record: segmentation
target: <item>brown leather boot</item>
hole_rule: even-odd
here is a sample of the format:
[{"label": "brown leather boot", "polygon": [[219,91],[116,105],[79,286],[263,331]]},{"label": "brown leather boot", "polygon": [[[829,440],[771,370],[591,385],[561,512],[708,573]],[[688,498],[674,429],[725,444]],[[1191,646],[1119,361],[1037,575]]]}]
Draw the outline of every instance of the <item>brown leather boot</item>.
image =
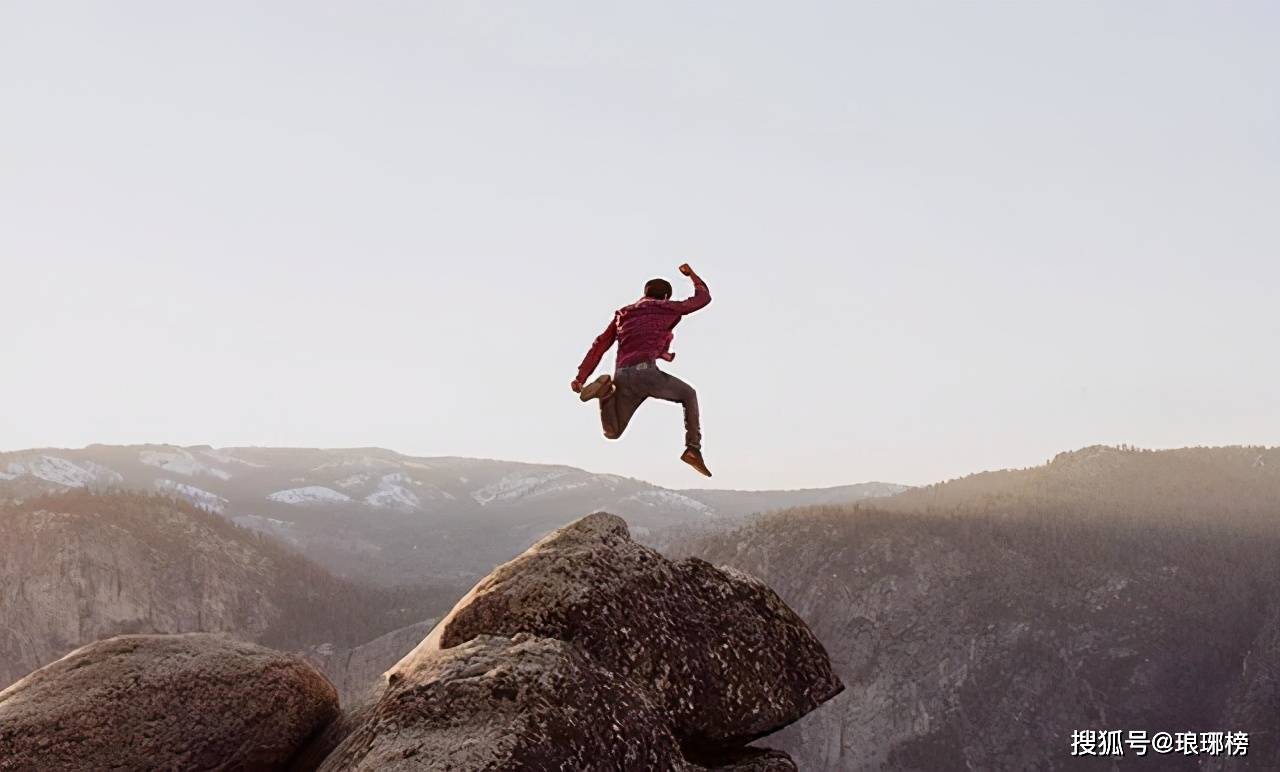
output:
[{"label": "brown leather boot", "polygon": [[579,395],[581,401],[586,402],[596,398],[605,399],[612,395],[616,389],[616,385],[612,383],[611,375],[605,374],[582,388]]},{"label": "brown leather boot", "polygon": [[688,447],[681,456],[681,460],[688,464],[704,476],[711,477],[712,473],[708,470],[703,459],[700,449]]}]

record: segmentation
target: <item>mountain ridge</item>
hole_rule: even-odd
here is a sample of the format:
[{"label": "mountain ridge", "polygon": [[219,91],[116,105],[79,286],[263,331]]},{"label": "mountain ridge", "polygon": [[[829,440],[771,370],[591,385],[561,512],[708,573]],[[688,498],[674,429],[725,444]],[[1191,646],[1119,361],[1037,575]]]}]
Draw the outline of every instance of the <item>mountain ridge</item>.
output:
[{"label": "mountain ridge", "polygon": [[627,517],[639,539],[672,526],[727,522],[752,512],[827,500],[849,501],[898,493],[904,486],[873,483],[789,492],[669,489],[619,475],[595,473],[569,466],[447,456],[415,457],[380,448],[331,449],[94,444],[80,449],[33,449],[0,453],[0,498],[18,498],[74,488],[147,490],[171,494],[286,542],[341,575],[390,585],[421,580],[424,567],[436,578],[466,583],[573,517],[593,511],[613,511]]}]

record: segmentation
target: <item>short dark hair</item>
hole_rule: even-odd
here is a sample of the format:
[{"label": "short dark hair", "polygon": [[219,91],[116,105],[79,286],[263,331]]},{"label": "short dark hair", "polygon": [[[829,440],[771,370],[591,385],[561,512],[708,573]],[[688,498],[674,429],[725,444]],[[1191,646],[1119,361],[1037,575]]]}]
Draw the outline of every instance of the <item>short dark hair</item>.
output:
[{"label": "short dark hair", "polygon": [[646,282],[644,291],[645,297],[650,298],[664,300],[670,298],[673,291],[672,286],[667,280],[660,278],[655,278]]}]

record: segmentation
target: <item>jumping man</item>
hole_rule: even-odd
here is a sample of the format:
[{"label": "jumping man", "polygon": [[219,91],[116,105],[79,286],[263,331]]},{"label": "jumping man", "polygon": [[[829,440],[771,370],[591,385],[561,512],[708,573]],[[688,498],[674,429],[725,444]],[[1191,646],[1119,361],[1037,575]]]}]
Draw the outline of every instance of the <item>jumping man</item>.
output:
[{"label": "jumping man", "polygon": [[[695,290],[693,297],[679,301],[671,301],[672,285],[659,277],[646,282],[642,299],[618,310],[604,332],[596,338],[581,364],[571,387],[584,402],[599,398],[601,421],[605,437],[616,440],[621,436],[638,407],[649,397],[680,403],[683,407],[686,449],[680,458],[706,477],[712,476],[702,459],[698,403],[694,388],[677,378],[658,369],[657,360],[673,361],[675,355],[669,351],[675,326],[683,316],[706,306],[711,299],[707,285],[686,263],[678,269],[692,280]],[[605,374],[588,384],[584,385],[614,341],[618,342],[615,375]]]}]

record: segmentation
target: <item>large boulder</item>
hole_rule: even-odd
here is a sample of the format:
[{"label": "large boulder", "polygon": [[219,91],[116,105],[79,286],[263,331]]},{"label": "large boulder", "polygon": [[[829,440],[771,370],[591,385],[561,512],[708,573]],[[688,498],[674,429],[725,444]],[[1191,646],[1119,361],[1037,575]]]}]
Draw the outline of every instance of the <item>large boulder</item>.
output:
[{"label": "large boulder", "polygon": [[613,515],[598,512],[559,529],[489,575],[467,594],[415,650],[387,673],[392,682],[430,664],[432,655],[482,634],[511,636],[521,632],[571,643],[605,668],[650,690],[683,744],[695,747],[736,747],[791,723],[843,690],[823,646],[800,618],[766,585],[741,571],[720,569],[694,557],[676,563],[631,540],[625,521]]},{"label": "large boulder", "polygon": [[0,770],[100,770],[105,769],[266,770],[283,768],[318,730],[330,723],[338,713],[337,691],[319,672],[298,657],[209,634],[119,636],[89,644],[23,678],[0,693]]},{"label": "large boulder", "polygon": [[564,642],[520,634],[512,638],[481,635],[432,657],[411,678],[377,704],[354,734],[326,760],[321,770],[398,771],[427,769],[484,770],[638,769],[677,770],[687,766],[663,716],[642,692],[637,692]]},{"label": "large boulder", "polygon": [[696,558],[675,563],[631,540],[624,520],[599,512],[556,531],[478,583],[409,655],[386,673],[386,688],[377,700],[346,719],[349,733],[324,764],[326,770],[402,768],[421,769],[578,768],[580,752],[613,768],[781,770],[793,768],[785,755],[742,746],[798,719],[843,689],[823,648],[805,624],[764,584],[741,572],[718,569]]}]

